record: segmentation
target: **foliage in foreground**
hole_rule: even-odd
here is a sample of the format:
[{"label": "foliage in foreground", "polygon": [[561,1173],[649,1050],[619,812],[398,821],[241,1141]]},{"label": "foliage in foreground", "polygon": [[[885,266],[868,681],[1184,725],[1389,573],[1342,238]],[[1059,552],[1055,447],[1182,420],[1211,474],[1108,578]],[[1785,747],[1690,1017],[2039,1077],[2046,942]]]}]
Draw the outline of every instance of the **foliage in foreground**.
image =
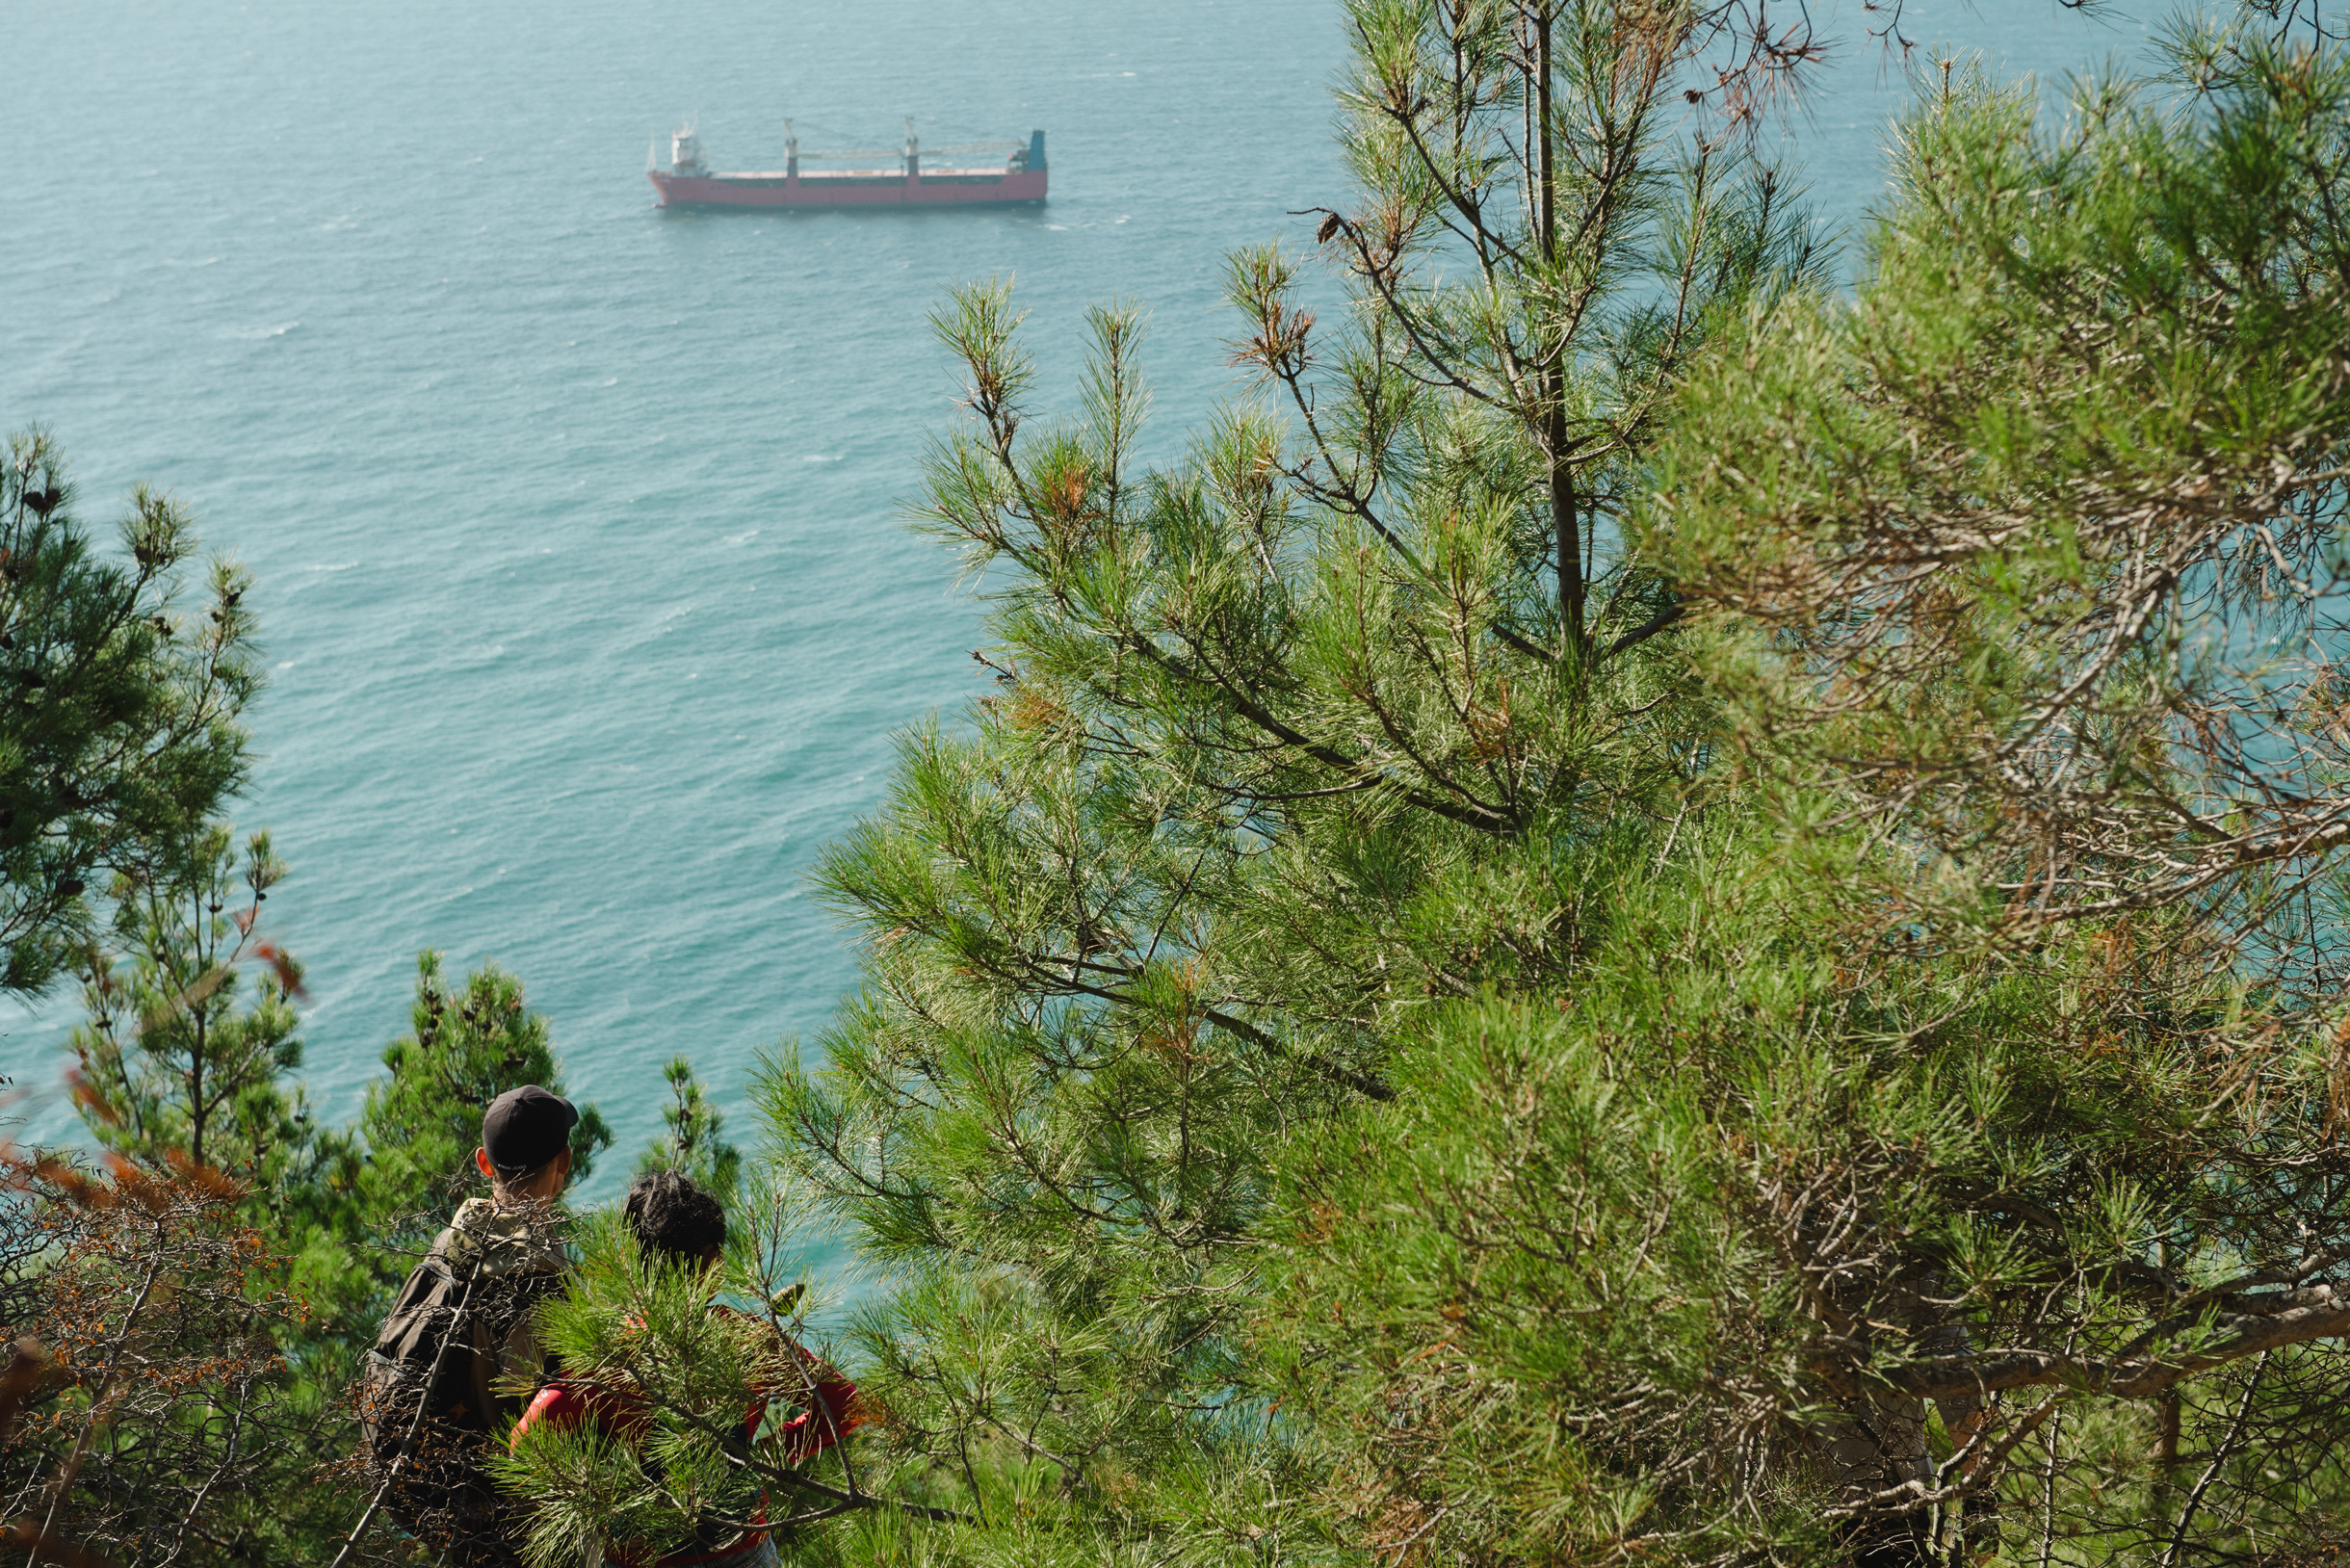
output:
[{"label": "foliage in foreground", "polygon": [[1745,1560],[1761,1553],[2141,1562],[2331,1560],[2350,1508],[2340,1466],[2344,1259],[2338,870],[2329,854],[2350,811],[2335,752],[2349,244],[2330,196],[2350,166],[2350,64],[2241,37],[2187,32],[2179,58],[2201,92],[2166,100],[2149,84],[2090,86],[2064,127],[2036,131],[2028,99],[1957,75],[1905,127],[1897,187],[1854,301],[1790,297],[1688,385],[1630,538],[1682,599],[1691,673],[1720,698],[1727,758],[1695,791],[1673,848],[1573,849],[1588,917],[1573,982],[1545,1004],[1502,1001],[1397,1035],[1396,1098],[1292,1145],[1288,1284],[1265,1330],[1364,1546],[1454,1561]]},{"label": "foliage in foreground", "polygon": [[[1661,645],[1660,584],[1608,542],[1668,389],[1714,331],[1806,277],[1815,258],[1776,176],[1724,149],[1676,142],[1666,129],[1672,67],[1705,34],[1697,12],[1544,8],[1537,60],[1517,51],[1510,9],[1362,6],[1346,147],[1369,195],[1320,230],[1353,295],[1344,318],[1322,325],[1294,299],[1298,259],[1268,248],[1234,257],[1229,286],[1260,393],[1219,414],[1177,466],[1138,471],[1138,312],[1099,310],[1076,420],[1043,420],[1007,286],[966,289],[937,326],[964,368],[973,420],[935,452],[921,521],[990,571],[999,687],[966,731],[909,736],[888,807],[826,857],[823,880],[867,942],[867,984],[822,1041],[823,1066],[777,1063],[761,1087],[777,1157],[892,1281],[888,1295],[851,1328],[863,1384],[890,1418],[872,1442],[892,1463],[960,1485],[964,1509],[1041,1555],[1279,1556],[1339,1544],[1293,1435],[1269,1416],[1255,1331],[1281,1151],[1315,1126],[1397,1096],[1384,1073],[1397,1029],[1446,997],[1541,994],[1568,982],[1590,913],[1566,846],[1597,823],[1665,831],[1696,769],[1701,698]],[[989,1506],[999,1486],[1034,1501]]]},{"label": "foliage in foreground", "polygon": [[[597,1215],[581,1226],[577,1273],[568,1292],[541,1310],[541,1334],[570,1377],[642,1420],[534,1426],[495,1467],[504,1483],[531,1502],[530,1559],[543,1568],[561,1568],[601,1548],[643,1556],[714,1548],[745,1531],[770,1527],[787,1538],[845,1514],[903,1504],[880,1494],[817,1390],[824,1368],[801,1344],[808,1331],[789,1207],[770,1192],[737,1209],[724,1266],[705,1271],[646,1256],[617,1215]],[[818,1455],[810,1424],[822,1424],[828,1450]],[[760,1413],[750,1432],[743,1430],[751,1405]]]},{"label": "foliage in foreground", "polygon": [[86,1020],[69,1038],[78,1066],[77,1093],[84,1120],[106,1149],[153,1167],[178,1157],[198,1167],[229,1171],[247,1191],[246,1208],[284,1238],[314,1227],[339,1231],[360,1159],[352,1139],[317,1124],[300,1085],[290,1082],[303,1056],[296,1006],[300,965],[263,933],[263,902],[286,871],[265,832],[251,835],[240,859],[228,825],[221,823],[158,850],[142,865],[118,875],[110,892],[114,914],[107,942],[90,944],[82,962]]},{"label": "foliage in foreground", "polygon": [[[454,997],[441,988],[433,954],[422,962],[417,1032],[391,1047],[393,1076],[370,1090],[371,1119],[336,1132],[289,1114],[292,1020],[287,994],[265,979],[253,1006],[237,1005],[235,953],[187,947],[182,929],[134,956],[85,1034],[86,1058],[119,1069],[116,1085],[83,1084],[80,1103],[93,1133],[117,1146],[105,1178],[50,1159],[11,1155],[0,1174],[0,1329],[16,1344],[16,1369],[0,1398],[0,1480],[18,1547],[39,1539],[117,1564],[421,1561],[416,1544],[369,1512],[350,1388],[356,1352],[374,1333],[394,1287],[457,1202],[480,1187],[470,1160],[482,1114],[463,1090],[494,1094],[520,1083],[561,1084],[541,1019],[523,1008],[517,980],[484,967]],[[126,996],[192,964],[215,983],[141,1021]],[[213,1072],[226,1088],[210,1112],[210,1164],[190,1155],[191,1113]],[[590,1107],[582,1119],[588,1153],[609,1140]],[[233,864],[219,833],[207,842],[222,874]],[[249,935],[250,920],[221,922]]]},{"label": "foliage in foreground", "polygon": [[[2335,1550],[2345,1504],[2336,1271],[2345,1251],[2332,865],[2342,804],[2329,653],[2343,412],[2343,64],[2234,36],[2181,39],[2189,92],[2109,84],[2044,133],[2020,97],[1955,75],[1915,117],[1869,274],[1847,305],[1749,265],[1767,223],[1634,224],[1610,240],[1612,265],[1710,231],[1722,260],[1674,398],[1649,405],[1588,361],[1566,406],[1603,462],[1545,432],[1564,394],[1481,398],[1474,372],[1511,361],[1519,320],[1555,323],[1571,277],[1488,248],[1457,189],[1480,111],[1432,156],[1402,123],[1479,57],[1418,52],[1452,12],[1360,11],[1369,209],[1325,225],[1365,289],[1344,349],[1319,351],[1271,255],[1235,267],[1256,363],[1296,415],[1236,409],[1171,473],[1133,475],[1132,316],[1102,313],[1082,422],[1036,434],[1005,297],[977,290],[941,326],[968,367],[977,429],[940,451],[929,517],[1001,569],[997,694],[967,737],[911,737],[891,809],[831,858],[827,879],[869,937],[869,988],[827,1041],[829,1067],[770,1073],[765,1102],[784,1157],[895,1282],[857,1328],[890,1456],[960,1481],[972,1510],[1005,1473],[1052,1503],[945,1532],[977,1560],[1035,1551],[1472,1562],[2302,1559]],[[1481,291],[1396,280],[1431,212],[1487,265]],[[1598,510],[1625,541],[1579,627],[1560,521]],[[1636,80],[1623,55],[1539,113],[1580,112]],[[1577,344],[1671,343],[1639,309]],[[1405,143],[1425,178],[1380,190]]]},{"label": "foliage in foreground", "polygon": [[[261,833],[237,856],[226,825],[210,823],[191,837],[152,846],[111,884],[112,925],[83,954],[89,1021],[75,1032],[77,1107],[111,1162],[108,1179],[39,1156],[10,1157],[0,1187],[0,1330],[18,1345],[0,1446],[15,1544],[118,1563],[410,1562],[417,1544],[380,1525],[352,1534],[369,1496],[353,1462],[352,1357],[374,1332],[396,1284],[457,1202],[481,1185],[471,1158],[486,1100],[524,1081],[561,1088],[544,1020],[524,1009],[519,980],[486,966],[451,995],[434,954],[421,959],[414,1033],[393,1044],[360,1122],[343,1130],[318,1124],[290,1077],[300,1062],[300,965],[262,934],[263,900],[285,872]],[[581,1170],[610,1137],[591,1106],[577,1129]]]},{"label": "foliage in foreground", "polygon": [[1644,859],[1593,868],[1610,910],[1565,1006],[1494,1003],[1452,1010],[1398,1049],[1396,1103],[1326,1129],[1292,1151],[1283,1287],[1263,1329],[1286,1403],[1315,1433],[1371,1548],[1421,1543],[1435,1560],[1739,1560],[1762,1551],[1824,1561],[1840,1541],[1887,1540],[2036,1555],[2040,1543],[2115,1562],[2238,1550],[2318,1551],[2350,1506],[2337,1434],[2350,1413],[2308,1396],[2345,1372],[2323,1254],[2350,1224],[2331,1102],[2338,1070],[2334,1021],[2281,1018],[2209,974],[2185,921],[2143,916],[1990,964],[1928,961],[1893,943],[1867,954],[1820,939],[1836,911],[1736,831],[1708,827],[1664,870]]},{"label": "foliage in foreground", "polygon": [[88,1551],[125,1564],[284,1562],[335,1525],[342,1502],[317,1469],[340,1423],[330,1404],[296,1386],[280,1346],[305,1330],[303,1304],[270,1285],[283,1262],[240,1212],[241,1189],[216,1173],[189,1165],[143,1166],[118,1158],[106,1177],[50,1161],[8,1160],[0,1191],[0,1318],[15,1334],[0,1387],[0,1516],[12,1522],[11,1545],[64,1563]]}]

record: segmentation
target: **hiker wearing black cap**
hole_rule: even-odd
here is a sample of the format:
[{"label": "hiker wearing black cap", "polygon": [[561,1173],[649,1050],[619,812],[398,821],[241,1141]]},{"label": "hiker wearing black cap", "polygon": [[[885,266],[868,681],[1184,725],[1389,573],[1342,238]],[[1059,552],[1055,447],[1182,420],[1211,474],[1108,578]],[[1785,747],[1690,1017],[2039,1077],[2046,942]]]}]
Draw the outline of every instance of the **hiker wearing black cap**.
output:
[{"label": "hiker wearing black cap", "polygon": [[500,1094],[486,1110],[474,1163],[491,1184],[490,1195],[468,1198],[410,1275],[361,1371],[360,1411],[367,1462],[382,1508],[459,1568],[517,1568],[523,1523],[489,1480],[481,1458],[506,1432],[552,1370],[536,1337],[532,1308],[563,1288],[567,1261],[555,1233],[555,1207],[571,1171],[570,1133],[580,1118],[570,1103],[534,1084]]},{"label": "hiker wearing black cap", "polygon": [[549,1203],[560,1194],[571,1169],[570,1133],[580,1118],[571,1103],[533,1084],[498,1095],[484,1113],[482,1145],[475,1152],[476,1165],[493,1183],[490,1203],[503,1210],[521,1210],[530,1205]]}]

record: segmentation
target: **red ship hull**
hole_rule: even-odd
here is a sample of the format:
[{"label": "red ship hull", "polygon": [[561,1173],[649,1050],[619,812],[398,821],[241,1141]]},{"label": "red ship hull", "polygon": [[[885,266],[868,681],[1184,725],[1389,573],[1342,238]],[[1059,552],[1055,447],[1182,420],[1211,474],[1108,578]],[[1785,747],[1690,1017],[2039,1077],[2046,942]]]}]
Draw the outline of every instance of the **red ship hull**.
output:
[{"label": "red ship hull", "polygon": [[747,172],[683,175],[656,170],[647,171],[666,206],[722,207],[822,207],[1034,203],[1046,200],[1049,170],[943,170],[911,177],[895,170],[824,171],[795,174]]}]

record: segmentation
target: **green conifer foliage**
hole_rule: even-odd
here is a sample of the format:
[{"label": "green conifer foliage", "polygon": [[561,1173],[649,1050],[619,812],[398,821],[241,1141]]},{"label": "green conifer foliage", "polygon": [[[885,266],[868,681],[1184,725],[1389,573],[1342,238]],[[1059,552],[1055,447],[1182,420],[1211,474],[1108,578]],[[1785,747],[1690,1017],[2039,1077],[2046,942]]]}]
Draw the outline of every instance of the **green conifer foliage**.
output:
[{"label": "green conifer foliage", "polygon": [[[599,1548],[649,1557],[674,1551],[714,1550],[750,1529],[772,1526],[789,1540],[812,1525],[868,1509],[899,1509],[903,1503],[875,1495],[875,1477],[837,1447],[812,1459],[788,1424],[805,1411],[829,1419],[815,1391],[822,1369],[798,1351],[800,1292],[787,1287],[782,1258],[760,1243],[781,1239],[758,1224],[731,1226],[726,1265],[710,1270],[645,1255],[625,1222],[607,1213],[579,1226],[580,1260],[572,1288],[541,1309],[540,1331],[568,1376],[597,1389],[611,1411],[633,1411],[633,1419],[535,1426],[496,1467],[501,1481],[531,1506],[531,1561],[545,1568],[566,1568]],[[745,1413],[755,1405],[762,1415],[746,1433]]]},{"label": "green conifer foliage", "polygon": [[[238,845],[225,823],[151,847],[109,887],[110,927],[82,954],[86,1022],[74,1032],[77,1104],[85,1125],[113,1157],[118,1201],[151,1210],[144,1237],[171,1293],[184,1290],[215,1317],[186,1351],[188,1367],[150,1373],[170,1395],[124,1424],[116,1463],[175,1475],[182,1488],[236,1521],[132,1537],[126,1561],[252,1561],[339,1538],[355,1509],[311,1473],[316,1455],[347,1443],[352,1432],[339,1398],[346,1351],[379,1286],[357,1200],[358,1148],[350,1134],[318,1125],[298,1084],[300,965],[264,933],[264,901],[286,873],[264,831]],[[105,1189],[70,1181],[18,1183],[10,1176],[20,1216],[72,1234]],[[122,1274],[95,1313],[121,1323],[147,1315],[142,1331],[170,1344],[188,1321],[161,1327],[153,1275]],[[24,1272],[37,1281],[51,1260],[35,1259]],[[260,1306],[240,1316],[233,1305],[248,1294]],[[192,1502],[175,1508],[192,1522],[201,1510]],[[135,1519],[142,1506],[126,1495],[119,1504]]]},{"label": "green conifer foliage", "polygon": [[246,776],[247,737],[239,716],[262,679],[252,655],[250,614],[240,605],[248,579],[239,567],[215,561],[208,574],[209,606],[197,614],[182,599],[184,570],[196,546],[187,515],[177,503],[142,485],[120,530],[126,561],[105,560],[74,515],[72,491],[52,440],[39,431],[12,437],[0,483],[0,990],[25,995],[42,990],[81,947],[91,928],[88,889],[175,838],[197,835]]},{"label": "green conifer foliage", "polygon": [[[2194,1235],[2227,1254],[2267,1224],[2245,1189],[2285,1147],[2311,1150],[2295,1112],[2217,1123],[2202,1066],[2222,1051],[2289,1105],[2313,1086],[2305,1039],[2279,1043],[2208,978],[2176,922],[2078,936],[2021,963],[1988,964],[1846,943],[1834,896],[1750,814],[1717,805],[1664,856],[1597,856],[1584,864],[1599,906],[1573,994],[1554,1004],[1462,1004],[1424,1019],[1398,1050],[1396,1101],[1292,1146],[1280,1245],[1285,1282],[1259,1328],[1291,1411],[1332,1468],[1327,1503],[1352,1542],[1376,1555],[1414,1548],[1451,1562],[1841,1560],[1869,1545],[1903,1562],[1998,1544],[1997,1504],[2030,1488],[2023,1460],[2061,1398],[2075,1423],[2135,1424],[2128,1402],[2106,1398],[2114,1372],[2169,1386],[2165,1347],[2199,1339],[2180,1267],[2157,1284],[2162,1248]],[[2067,1451],[2066,1534],[2146,1513],[2148,1444],[2124,1454]],[[2313,1452],[2290,1463],[2305,1503],[2339,1486]],[[2024,1346],[2048,1347],[2034,1382],[1993,1392]]]},{"label": "green conifer foliage", "polygon": [[331,1337],[352,1331],[341,1318],[372,1298],[378,1272],[361,1247],[368,1226],[360,1202],[361,1151],[354,1132],[319,1123],[299,1082],[300,965],[263,929],[267,895],[287,873],[265,831],[249,836],[240,858],[229,826],[215,823],[196,838],[164,847],[114,881],[109,939],[87,948],[82,966],[86,1022],[72,1033],[81,1118],[103,1146],[153,1169],[181,1163],[221,1171],[243,1189],[242,1212],[267,1226],[293,1266],[293,1287],[313,1308],[312,1330]]},{"label": "green conifer foliage", "polygon": [[[84,996],[90,1018],[70,1039],[77,1056],[85,1119],[107,1147],[152,1162],[170,1151],[264,1188],[282,1188],[312,1143],[309,1113],[284,1078],[300,1066],[302,1048],[293,1003],[300,984],[300,965],[259,931],[262,903],[285,872],[265,832],[251,835],[240,859],[226,824],[216,824],[192,841],[170,846],[114,881],[112,948],[93,943],[85,954]],[[244,1006],[247,970],[254,970],[251,1003]]]},{"label": "green conifer foliage", "polygon": [[1831,805],[1947,854],[1949,875],[1868,892],[1921,904],[1987,897],[2017,928],[2184,901],[2303,947],[2312,995],[2336,988],[2343,972],[2298,894],[2350,833],[2350,756],[2341,727],[2343,456],[2350,424],[2341,183],[2350,173],[2350,69],[2339,56],[2195,24],[2172,39],[2173,83],[2111,79],[2083,86],[2060,128],[2040,128],[2033,94],[1951,68],[1899,133],[1893,198],[1870,237],[1871,274],[1851,302],[1801,296],[1750,325],[1734,363],[1692,383],[1641,525],[1647,546],[1725,640],[1707,670],[1730,703],[1734,743],[1790,788],[1829,791]]},{"label": "green conifer foliage", "polygon": [[2350,67],[2337,53],[2187,29],[2172,98],[2154,83],[2093,85],[2053,128],[2025,95],[1953,72],[1903,129],[1901,179],[1853,301],[1801,297],[1762,312],[1676,403],[1632,537],[1685,604],[1694,670],[1722,700],[1728,756],[1667,854],[1577,856],[1589,908],[1574,982],[1547,1007],[1504,998],[1424,1018],[1390,1060],[1397,1098],[1290,1145],[1284,1288],[1261,1324],[1295,1418],[1329,1464],[1338,1527],[1373,1555],[1457,1561],[2315,1562],[2339,1552],[2350,1491],[2341,1464],[2349,1170],[2338,1148],[2342,1047],[2335,706],[2347,306],[2338,207]]},{"label": "green conifer foliage", "polygon": [[[444,1213],[480,1179],[473,1160],[487,1105],[500,1093],[530,1083],[561,1094],[561,1080],[544,1017],[525,1008],[522,981],[491,964],[473,971],[457,990],[447,987],[437,952],[420,954],[411,1032],[391,1043],[382,1057],[388,1076],[370,1084],[358,1128],[370,1151],[362,1185],[378,1223]],[[611,1134],[597,1108],[584,1105],[571,1139],[574,1183],[589,1175],[594,1155],[612,1144]]]},{"label": "green conifer foliage", "polygon": [[672,1103],[662,1112],[668,1136],[653,1139],[640,1154],[636,1167],[640,1174],[664,1169],[678,1171],[729,1207],[735,1202],[742,1185],[742,1153],[737,1146],[721,1137],[725,1115],[710,1100],[688,1057],[672,1058],[665,1068],[665,1081],[670,1087]]},{"label": "green conifer foliage", "polygon": [[1298,259],[1270,248],[1235,257],[1229,285],[1256,391],[1202,429],[1182,463],[1143,472],[1132,456],[1145,410],[1138,307],[1097,309],[1073,418],[1041,415],[1007,284],[963,289],[936,326],[963,367],[971,421],[938,446],[920,520],[988,574],[998,687],[967,730],[908,736],[887,809],[826,857],[823,880],[867,942],[867,985],[822,1040],[823,1065],[774,1064],[761,1093],[780,1155],[896,1283],[859,1328],[867,1391],[890,1416],[874,1440],[965,1483],[971,1508],[1043,1554],[1313,1552],[1325,1535],[1292,1432],[1271,1415],[1253,1336],[1280,1149],[1312,1128],[1397,1096],[1386,1070],[1398,1030],[1440,999],[1563,985],[1595,915],[1574,847],[1669,834],[1697,764],[1705,706],[1659,638],[1675,611],[1658,579],[1616,549],[1616,518],[1666,386],[1711,331],[1807,274],[1813,257],[1780,182],[1733,155],[1677,140],[1664,116],[1672,68],[1704,32],[1695,14],[1658,13],[1652,39],[1606,7],[1352,6],[1359,44],[1346,143],[1365,193],[1320,227],[1351,304],[1326,325],[1298,302]]}]

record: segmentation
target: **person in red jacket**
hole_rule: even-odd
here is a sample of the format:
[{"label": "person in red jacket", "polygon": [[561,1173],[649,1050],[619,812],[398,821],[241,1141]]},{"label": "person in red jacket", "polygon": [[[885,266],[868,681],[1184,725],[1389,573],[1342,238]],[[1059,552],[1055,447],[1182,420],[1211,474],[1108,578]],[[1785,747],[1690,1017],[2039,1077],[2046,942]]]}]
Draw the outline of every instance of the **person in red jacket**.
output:
[{"label": "person in red jacket", "polygon": [[[639,1178],[626,1196],[624,1212],[645,1254],[707,1268],[717,1265],[722,1254],[727,1228],[722,1206],[679,1173],[663,1171]],[[802,1406],[777,1428],[790,1462],[802,1463],[846,1438],[855,1426],[854,1384],[795,1345],[801,1372],[783,1386],[746,1390],[743,1437],[754,1440],[777,1403]],[[637,1396],[581,1379],[560,1378],[541,1388],[513,1428],[509,1444],[539,1424],[561,1426],[591,1420],[616,1435],[637,1436],[648,1424]],[[769,1531],[759,1528],[700,1542],[652,1562],[651,1568],[773,1568],[779,1560]],[[612,1568],[647,1568],[642,1557],[610,1556]],[[714,1304],[711,1311],[733,1315],[733,1309]]]}]

